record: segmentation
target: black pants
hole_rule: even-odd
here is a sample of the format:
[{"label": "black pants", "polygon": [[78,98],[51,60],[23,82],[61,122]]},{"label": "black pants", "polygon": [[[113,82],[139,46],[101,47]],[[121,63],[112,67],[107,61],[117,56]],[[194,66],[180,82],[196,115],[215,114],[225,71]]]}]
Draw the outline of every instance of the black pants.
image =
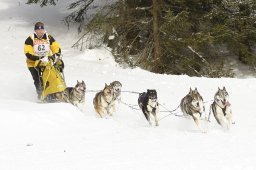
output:
[{"label": "black pants", "polygon": [[28,68],[31,74],[34,81],[34,85],[35,85],[38,96],[39,100],[42,92],[43,87],[42,89],[43,86],[42,83],[41,73],[41,69],[39,68],[30,67]]}]

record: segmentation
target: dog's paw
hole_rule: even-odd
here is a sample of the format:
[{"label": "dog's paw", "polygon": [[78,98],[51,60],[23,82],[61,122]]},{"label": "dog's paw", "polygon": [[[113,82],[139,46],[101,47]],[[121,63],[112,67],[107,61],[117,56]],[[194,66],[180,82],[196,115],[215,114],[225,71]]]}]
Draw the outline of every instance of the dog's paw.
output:
[{"label": "dog's paw", "polygon": [[78,108],[81,112],[85,113],[86,111],[85,107],[78,107]]},{"label": "dog's paw", "polygon": [[105,119],[113,119],[113,117],[108,114],[106,114],[102,117]]},{"label": "dog's paw", "polygon": [[152,127],[152,124],[149,120],[149,126]]}]

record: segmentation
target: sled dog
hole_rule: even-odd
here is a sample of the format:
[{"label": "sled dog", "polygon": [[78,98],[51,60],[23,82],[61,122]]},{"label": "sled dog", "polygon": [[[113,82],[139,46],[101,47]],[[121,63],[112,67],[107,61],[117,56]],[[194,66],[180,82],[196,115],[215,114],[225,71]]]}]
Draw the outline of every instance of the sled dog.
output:
[{"label": "sled dog", "polygon": [[85,102],[85,96],[86,86],[84,82],[85,81],[79,82],[77,79],[77,85],[76,83],[75,87],[68,87],[62,92],[56,94],[57,99],[61,102],[65,102],[70,103],[76,106]]},{"label": "sled dog", "polygon": [[201,126],[200,119],[202,112],[206,111],[203,103],[203,99],[199,92],[198,91],[196,87],[195,90],[192,90],[190,87],[190,90],[188,94],[182,99],[180,105],[182,113],[183,111],[184,116],[190,115],[191,116],[198,127],[202,132],[205,132],[202,128]]},{"label": "sled dog", "polygon": [[111,102],[113,106],[113,112],[116,112],[116,109],[118,105],[121,101],[121,92],[122,84],[118,81],[112,81],[114,82],[110,83],[110,85],[113,89],[113,98]]},{"label": "sled dog", "polygon": [[116,101],[120,102],[121,100],[121,92],[122,84],[118,81],[112,81],[114,82],[110,83],[110,85],[113,89],[113,100]]},{"label": "sled dog", "polygon": [[212,111],[215,118],[219,125],[223,126],[221,127],[226,127],[228,130],[232,122],[233,125],[234,123],[232,119],[232,116],[231,105],[229,102],[229,96],[228,92],[227,92],[225,87],[222,88],[224,89],[220,89],[218,86],[218,91],[215,93],[214,98],[214,102],[211,104],[210,109],[209,115],[208,117],[208,121],[210,121],[210,117],[211,111]]},{"label": "sled dog", "polygon": [[96,94],[93,100],[93,104],[96,112],[98,113],[101,118],[106,115],[108,114],[108,115],[112,116],[112,115],[114,111],[113,102],[112,103],[113,97],[113,87],[110,85],[105,84],[105,86],[103,90],[97,93]]},{"label": "sled dog", "polygon": [[157,93],[155,89],[148,89],[147,92],[140,93],[139,96],[138,100],[138,104],[141,109],[143,113],[150,125],[152,125],[151,121],[150,116],[153,116],[155,120],[155,125],[157,126],[159,125],[157,115],[159,111],[159,106],[157,98]]}]

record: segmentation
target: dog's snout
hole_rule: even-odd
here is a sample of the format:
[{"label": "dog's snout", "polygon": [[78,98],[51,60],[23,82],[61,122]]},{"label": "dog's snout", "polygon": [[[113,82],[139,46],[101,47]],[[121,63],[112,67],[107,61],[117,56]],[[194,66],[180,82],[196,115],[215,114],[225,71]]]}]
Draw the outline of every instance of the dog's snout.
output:
[{"label": "dog's snout", "polygon": [[199,102],[197,102],[196,105],[199,106]]},{"label": "dog's snout", "polygon": [[150,96],[150,99],[156,99],[156,97],[154,96]]}]

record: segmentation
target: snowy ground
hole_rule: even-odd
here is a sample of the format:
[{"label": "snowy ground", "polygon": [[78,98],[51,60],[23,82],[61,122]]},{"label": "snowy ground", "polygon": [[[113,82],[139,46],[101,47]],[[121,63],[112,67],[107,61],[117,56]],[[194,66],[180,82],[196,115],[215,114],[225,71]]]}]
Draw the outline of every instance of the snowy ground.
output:
[{"label": "snowy ground", "polygon": [[[256,90],[256,82],[255,78],[241,79],[233,79],[225,78],[217,79],[197,78],[185,76],[160,75],[147,72],[140,69],[122,69],[114,61],[109,49],[102,48],[80,52],[70,48],[78,37],[59,23],[53,22],[63,16],[58,12],[62,7],[51,7],[50,16],[41,12],[47,9],[41,9],[36,6],[28,7],[24,5],[24,1],[18,1],[0,0],[0,29],[1,35],[0,44],[1,52],[0,73],[1,77],[0,92],[0,170],[52,170],[119,169],[159,169],[226,170],[252,170],[256,168],[256,149],[254,145],[256,141],[256,121],[254,100],[253,95]],[[157,90],[160,103],[170,110],[174,109],[178,106],[180,101],[188,92],[190,87],[197,87],[205,101],[211,101],[218,87],[226,86],[229,93],[236,124],[231,127],[230,131],[223,131],[212,117],[212,122],[208,124],[208,134],[199,133],[192,120],[171,116],[167,117],[159,122],[160,127],[149,127],[141,111],[133,110],[122,103],[112,118],[106,119],[99,118],[94,111],[92,102],[95,92],[86,92],[86,111],[83,113],[71,105],[62,103],[54,104],[39,104],[35,102],[36,95],[31,76],[26,66],[23,51],[23,44],[28,35],[32,33],[34,23],[39,19],[48,24],[47,29],[62,46],[66,66],[65,70],[66,82],[68,86],[74,86],[77,80],[84,80],[87,86],[87,91],[103,89],[104,85],[118,79],[123,85],[123,91],[129,91],[142,92],[149,88],[153,88]],[[131,104],[137,104],[137,94],[123,92],[122,101]],[[163,117],[169,113],[161,112],[158,118]],[[210,102],[206,102],[206,110],[208,114]],[[160,107],[160,111],[165,111],[164,107]],[[180,110],[176,110],[179,115]]]}]

